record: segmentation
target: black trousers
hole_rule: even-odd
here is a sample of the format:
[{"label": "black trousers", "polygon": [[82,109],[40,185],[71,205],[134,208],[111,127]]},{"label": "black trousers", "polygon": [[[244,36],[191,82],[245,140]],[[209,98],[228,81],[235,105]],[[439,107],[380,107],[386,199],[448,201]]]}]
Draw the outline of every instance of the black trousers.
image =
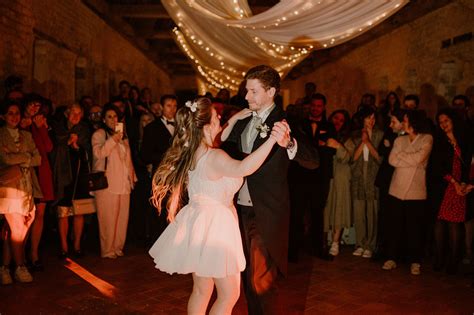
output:
[{"label": "black trousers", "polygon": [[239,206],[241,223],[241,228],[245,255],[247,264],[242,276],[243,284],[248,306],[248,312],[250,315],[285,314],[282,307],[279,297],[277,284],[282,277],[275,262],[272,258],[257,227],[254,209],[253,207]]},{"label": "black trousers", "polygon": [[386,229],[387,258],[395,260],[400,256],[401,249],[405,249],[409,263],[420,263],[423,255],[423,247],[425,212],[425,200],[401,200],[390,195],[387,200],[386,215],[386,222],[388,222]]}]

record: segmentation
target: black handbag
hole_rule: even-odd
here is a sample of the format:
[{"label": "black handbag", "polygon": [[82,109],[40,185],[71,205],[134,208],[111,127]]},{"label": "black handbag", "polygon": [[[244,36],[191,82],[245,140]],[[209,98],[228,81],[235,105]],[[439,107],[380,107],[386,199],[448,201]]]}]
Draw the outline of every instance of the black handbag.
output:
[{"label": "black handbag", "polygon": [[94,191],[103,189],[108,188],[108,181],[106,176],[105,175],[105,171],[100,171],[96,172],[90,173],[88,175],[88,187],[89,191]]},{"label": "black handbag", "polygon": [[93,191],[100,190],[108,188],[108,181],[105,172],[107,168],[107,156],[105,159],[105,164],[104,171],[100,171],[92,172],[90,170],[88,156],[86,152],[88,167],[89,167],[88,182],[88,189],[89,191]]}]

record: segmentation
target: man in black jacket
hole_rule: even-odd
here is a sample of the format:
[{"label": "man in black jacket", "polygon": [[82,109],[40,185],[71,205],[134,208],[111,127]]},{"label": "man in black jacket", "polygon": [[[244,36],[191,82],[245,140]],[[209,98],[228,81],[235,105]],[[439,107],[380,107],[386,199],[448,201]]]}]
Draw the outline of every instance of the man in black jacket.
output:
[{"label": "man in black jacket", "polygon": [[[244,245],[247,262],[247,267],[243,274],[244,288],[247,300],[249,314],[282,314],[287,313],[279,302],[277,291],[277,282],[287,271],[288,230],[289,220],[289,197],[287,175],[290,158],[309,168],[316,168],[318,164],[317,152],[303,142],[292,138],[287,123],[283,121],[285,128],[284,136],[278,139],[278,145],[274,148],[265,162],[255,173],[247,177],[238,195],[238,200]],[[266,140],[275,123],[284,120],[285,114],[281,108],[275,105],[274,99],[280,88],[280,77],[277,71],[269,66],[261,65],[248,70],[246,77],[247,99],[250,108],[253,112],[253,116],[231,123],[235,123],[227,141],[235,143],[243,155],[253,152]]]}]

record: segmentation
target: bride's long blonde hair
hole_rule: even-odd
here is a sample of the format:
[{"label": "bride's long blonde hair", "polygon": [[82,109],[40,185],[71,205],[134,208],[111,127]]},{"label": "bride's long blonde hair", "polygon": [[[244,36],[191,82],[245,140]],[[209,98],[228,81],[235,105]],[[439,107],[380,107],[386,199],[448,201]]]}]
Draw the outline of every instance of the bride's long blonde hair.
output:
[{"label": "bride's long blonde hair", "polygon": [[168,196],[166,207],[168,210],[167,220],[172,222],[179,208],[181,208],[184,195],[187,190],[188,180],[188,171],[194,168],[196,152],[204,137],[203,127],[210,123],[212,115],[212,104],[209,98],[198,98],[191,102],[187,102],[186,106],[179,109],[176,115],[176,124],[171,146],[166,152],[163,159],[153,177],[152,184],[152,194],[151,201],[161,215],[164,201]]}]

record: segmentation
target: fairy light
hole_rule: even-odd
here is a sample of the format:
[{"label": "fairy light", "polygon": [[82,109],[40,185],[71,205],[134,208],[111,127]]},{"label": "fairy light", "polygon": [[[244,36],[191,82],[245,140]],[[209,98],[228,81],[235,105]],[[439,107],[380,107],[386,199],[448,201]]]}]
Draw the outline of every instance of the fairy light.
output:
[{"label": "fairy light", "polygon": [[[226,88],[237,91],[237,86],[245,75],[245,72],[239,71],[239,66],[236,61],[223,56],[221,51],[215,49],[202,38],[191,28],[186,26],[183,19],[186,15],[183,11],[179,11],[174,15],[178,18],[177,25],[173,30],[177,43],[190,60],[206,84],[214,88]],[[275,67],[283,76],[293,67],[315,49],[327,48],[338,44],[349,39],[380,21],[393,11],[400,7],[401,3],[397,3],[389,9],[376,15],[370,16],[360,28],[350,28],[342,33],[338,32],[320,39],[316,45],[284,45],[266,40],[261,37],[253,35],[249,38],[261,52],[278,61]],[[270,28],[275,30],[281,25],[292,22],[306,11],[313,10],[314,4],[321,5],[322,1],[306,1],[296,10],[288,12],[265,25],[246,25],[247,21],[242,19],[246,13],[239,5],[239,0],[233,0],[233,11],[232,16],[240,22],[226,25],[229,27],[257,30]],[[216,60],[213,66],[207,59],[204,63],[202,58],[210,58]],[[189,0],[188,4],[197,8],[197,2]],[[327,8],[322,6],[319,9]],[[398,0],[404,2],[406,0]]]}]

